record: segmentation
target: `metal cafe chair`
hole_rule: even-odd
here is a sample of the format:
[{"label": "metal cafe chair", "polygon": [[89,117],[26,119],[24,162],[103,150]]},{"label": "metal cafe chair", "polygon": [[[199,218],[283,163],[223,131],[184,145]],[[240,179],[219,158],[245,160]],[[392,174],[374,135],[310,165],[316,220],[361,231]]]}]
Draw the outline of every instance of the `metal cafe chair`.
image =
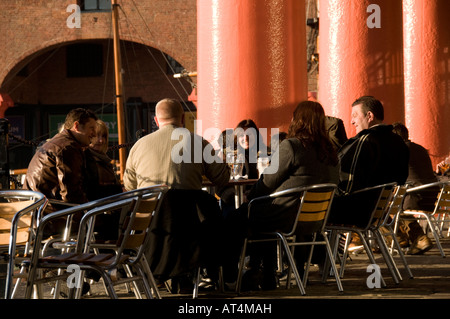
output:
[{"label": "metal cafe chair", "polygon": [[405,184],[406,185],[399,185],[395,187],[392,199],[389,204],[387,213],[384,221],[382,225],[387,232],[379,232],[385,237],[389,236],[392,240],[391,245],[389,251],[393,257],[396,251],[397,251],[410,278],[414,278],[412,272],[407,262],[404,254],[401,247],[396,235],[397,231],[397,222],[400,217],[400,215],[403,211],[403,205],[405,198],[406,193],[409,185]]},{"label": "metal cafe chair", "polygon": [[[47,198],[41,193],[28,190],[4,190],[0,192],[0,250],[2,255],[1,262],[6,261],[7,265],[5,291],[5,299],[10,299],[14,297],[16,289],[25,273],[26,269],[26,265],[25,260],[30,258],[31,250],[35,235],[35,231],[43,210],[47,204]],[[14,269],[16,265],[20,265],[19,274],[14,274]],[[13,290],[13,283],[15,277],[16,283]]]},{"label": "metal cafe chair", "polygon": [[[400,277],[396,264],[388,250],[386,243],[379,229],[383,223],[389,210],[389,204],[392,198],[396,183],[389,183],[366,188],[356,191],[351,194],[360,195],[368,195],[375,201],[375,206],[367,208],[361,208],[361,213],[367,213],[365,221],[360,223],[344,223],[334,222],[326,225],[326,230],[331,232],[331,240],[334,244],[334,252],[337,252],[338,236],[341,233],[357,233],[361,239],[364,248],[371,264],[376,264],[375,258],[368,240],[374,240],[378,246],[395,283],[399,283]],[[348,246],[346,245],[341,260],[340,277],[343,277],[348,251]],[[382,276],[380,279],[382,285],[387,286]],[[353,201],[346,204],[350,205],[354,203]],[[325,272],[327,272],[327,267],[325,267]]]},{"label": "metal cafe chair", "polygon": [[[26,298],[30,298],[34,287],[46,282],[61,280],[66,280],[71,275],[68,266],[77,267],[80,271],[75,283],[80,283],[83,278],[84,271],[89,270],[98,273],[103,280],[108,294],[111,298],[118,298],[113,286],[123,283],[135,283],[135,294],[137,298],[142,298],[141,294],[137,290],[137,282],[141,282],[147,298],[153,298],[153,293],[160,299],[159,292],[150,269],[143,254],[149,239],[149,230],[153,216],[159,209],[161,200],[167,190],[166,186],[157,185],[151,187],[143,188],[115,195],[51,213],[42,218],[37,230],[35,249],[40,254],[33,254],[27,279]],[[83,214],[78,230],[75,251],[71,252],[65,252],[55,255],[44,255],[42,249],[42,242],[45,226],[55,219],[79,213]],[[119,237],[116,241],[102,246],[103,243],[96,242],[93,232],[95,225],[95,217],[106,212],[120,214]],[[126,278],[115,281],[112,275],[120,266],[129,272]],[[69,289],[69,298],[81,298],[81,289]],[[46,270],[65,270],[63,274],[49,277],[44,275]],[[111,249],[111,252],[104,252],[98,253],[98,249]],[[146,203],[144,212],[140,203]],[[80,288],[79,284],[74,288]]]},{"label": "metal cafe chair", "polygon": [[[289,232],[282,232],[278,231],[255,234],[250,237],[245,239],[241,254],[236,288],[236,292],[240,293],[241,284],[246,253],[247,245],[252,243],[272,241],[281,241],[282,246],[286,255],[290,269],[293,273],[301,295],[306,295],[305,289],[314,246],[319,245],[325,245],[328,258],[334,271],[337,284],[339,291],[343,291],[343,289],[336,267],[330,244],[324,229],[336,188],[335,184],[318,184],[305,187],[298,187],[274,193],[270,195],[253,199],[249,204],[248,209],[249,216],[253,213],[258,213],[253,207],[255,203],[270,200],[283,196],[298,196],[300,202],[296,217]],[[300,277],[294,257],[295,246],[311,246],[303,279]],[[312,237],[312,241],[296,241],[296,230],[299,228],[310,230]],[[287,283],[289,288],[290,276],[289,271]],[[320,235],[324,239],[318,240],[317,235]],[[323,280],[326,281],[326,276],[323,276]],[[261,234],[264,238],[260,239]]]},{"label": "metal cafe chair", "polygon": [[436,182],[410,188],[407,190],[407,194],[420,193],[423,201],[429,203],[432,209],[428,210],[404,210],[400,218],[407,219],[426,220],[428,226],[433,236],[442,257],[445,257],[445,253],[439,239],[443,237],[439,220],[446,217],[444,216],[450,212],[450,182]]}]

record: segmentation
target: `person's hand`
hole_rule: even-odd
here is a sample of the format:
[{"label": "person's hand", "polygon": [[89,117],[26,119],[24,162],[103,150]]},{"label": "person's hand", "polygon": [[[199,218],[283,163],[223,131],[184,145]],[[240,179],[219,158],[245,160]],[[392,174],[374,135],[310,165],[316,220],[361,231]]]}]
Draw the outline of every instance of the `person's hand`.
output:
[{"label": "person's hand", "polygon": [[445,175],[446,173],[450,172],[450,164],[445,161],[443,161],[437,164],[437,173],[441,175]]}]

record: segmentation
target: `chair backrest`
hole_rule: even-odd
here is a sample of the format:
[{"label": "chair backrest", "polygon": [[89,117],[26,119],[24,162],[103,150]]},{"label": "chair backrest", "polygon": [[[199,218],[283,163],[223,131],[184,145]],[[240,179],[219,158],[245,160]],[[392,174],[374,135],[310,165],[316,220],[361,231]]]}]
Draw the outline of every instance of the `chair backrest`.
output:
[{"label": "chair backrest", "polygon": [[3,191],[0,191],[0,246],[6,247],[13,243],[16,245],[26,244],[30,239],[30,230],[36,227],[37,220],[39,219],[44,208],[47,203],[46,197],[42,194],[37,192],[25,190],[7,190]]},{"label": "chair backrest", "polygon": [[315,185],[288,190],[291,193],[297,192],[300,197],[300,203],[298,208],[297,217],[294,222],[292,229],[287,235],[293,235],[298,227],[301,227],[303,232],[314,233],[318,231],[323,231],[327,220],[334,195],[337,188],[336,184],[317,184]]},{"label": "chair backrest", "polygon": [[24,256],[28,256],[35,237],[37,225],[48,202],[47,198],[41,193],[28,190],[5,190],[0,192],[0,247],[2,250],[7,249],[8,263],[5,290],[5,299],[9,299],[11,295],[13,281],[13,277],[17,245],[22,246],[21,253]]},{"label": "chair backrest", "polygon": [[[0,203],[0,246],[4,246],[9,245],[10,236],[10,232],[12,227],[12,221],[16,213],[28,207],[35,202],[32,200],[25,201],[11,202]],[[18,235],[17,233],[16,243],[21,244],[27,242],[28,238],[28,228],[31,227],[32,221],[32,217],[30,213],[23,217],[19,222],[17,229]]]},{"label": "chair backrest", "polygon": [[410,211],[420,211],[427,212],[431,214],[436,210],[436,206],[437,202],[445,184],[441,182],[434,182],[426,184],[408,188],[407,193],[407,198],[405,202],[404,209]]},{"label": "chair backrest", "polygon": [[124,199],[118,196],[116,201],[95,207],[85,213],[80,223],[77,248],[77,252],[88,252],[91,243],[96,244],[92,234],[93,225],[89,224],[93,217],[106,212],[121,214],[123,221],[119,234],[119,237],[115,244],[116,256],[116,261],[110,265],[112,267],[119,263],[125,250],[134,250],[136,253],[136,261],[142,256],[148,240],[149,231],[152,218],[158,211],[161,205],[161,202],[167,188],[155,187],[152,192]]},{"label": "chair backrest", "polygon": [[[135,214],[131,214],[126,217],[117,243],[118,246],[123,245],[124,249],[139,249],[145,241],[152,219],[159,209],[161,204],[161,194],[155,194],[154,198],[141,200],[139,203]],[[126,233],[128,235],[125,240]]]},{"label": "chair backrest", "polygon": [[384,224],[386,225],[390,225],[395,222],[395,219],[399,213],[403,210],[403,204],[408,187],[408,185],[397,185],[393,191],[392,197],[387,207],[387,212],[385,215]]},{"label": "chair backrest", "polygon": [[368,224],[368,228],[378,228],[384,222],[387,217],[389,213],[390,205],[393,199],[393,195],[396,190],[395,184],[385,184],[380,189],[381,191],[375,208],[371,219]]},{"label": "chair backrest", "polygon": [[438,196],[437,202],[435,207],[434,214],[439,214],[450,213],[450,183],[444,183],[441,188],[441,190]]}]

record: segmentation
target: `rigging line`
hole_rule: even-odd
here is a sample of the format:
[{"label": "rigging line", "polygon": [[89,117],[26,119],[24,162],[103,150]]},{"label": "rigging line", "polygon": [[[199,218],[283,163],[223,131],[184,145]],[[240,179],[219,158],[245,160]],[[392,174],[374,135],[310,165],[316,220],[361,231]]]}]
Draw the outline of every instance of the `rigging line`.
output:
[{"label": "rigging line", "polygon": [[[192,111],[183,98],[177,89],[167,75],[165,71],[162,67],[158,62],[158,61],[147,45],[146,49],[151,56],[158,67],[167,80],[174,90],[179,97],[181,102],[185,105],[189,112],[193,115]],[[142,16],[134,1],[135,0],[132,0],[133,4],[134,4],[139,15],[144,23],[144,24],[151,35],[151,32],[148,26]],[[186,90],[182,84],[180,79],[176,79],[180,84],[180,85],[188,96],[189,96],[189,94]],[[146,43],[145,42],[137,31],[133,24],[131,23],[130,23],[136,31],[142,43]],[[157,49],[163,56],[167,63],[171,68],[170,64],[162,51],[158,49]],[[129,20],[124,10],[120,7],[122,12],[123,12],[126,19]],[[174,72],[173,68],[171,72]]]},{"label": "rigging line", "polygon": [[[142,15],[137,6],[134,0],[132,0],[133,3],[135,7],[147,30],[150,34],[150,35],[154,36],[153,35],[150,29]],[[158,49],[159,53],[160,52],[164,59],[167,64],[173,73],[175,73],[175,71],[172,67],[166,56],[162,51]],[[189,95],[189,93],[185,90],[183,84],[182,86],[181,81],[182,80],[178,79],[177,80],[180,84],[184,90],[187,95]]]},{"label": "rigging line", "polygon": [[[184,104],[184,102],[181,96],[178,91],[174,86],[172,82],[167,75],[165,71],[149,48],[148,46],[145,46],[147,50],[160,70],[172,86],[174,90],[180,98],[180,99]],[[164,52],[156,48],[154,50],[158,50],[162,55],[167,64],[171,68],[172,72],[174,72],[175,73],[169,62],[165,56]],[[144,24],[151,35],[151,32],[148,26],[139,11],[136,5],[135,6],[137,11],[144,23]],[[144,39],[143,39],[137,31],[138,30],[134,27],[133,23],[130,22],[130,24],[134,29],[138,35],[143,44],[144,43],[145,43]],[[126,13],[121,6],[120,8],[124,15],[127,21],[130,21]],[[179,79],[176,80],[181,83],[180,85],[184,90],[187,96],[189,94],[184,88]],[[188,107],[187,104],[186,107]]]},{"label": "rigging line", "polygon": [[[21,81],[12,89],[8,92],[11,93],[15,91],[18,88],[26,81],[35,73],[60,49],[63,45],[64,44],[60,44],[57,48],[56,47],[47,58],[30,73]],[[5,82],[4,85],[5,85],[15,77],[11,77],[9,81]]]},{"label": "rigging line", "polygon": [[[51,54],[34,70],[29,74],[21,81],[11,90],[9,90],[9,94],[13,92],[18,88],[26,81],[36,72],[62,47],[66,44],[64,43],[59,43]],[[4,86],[14,79],[15,77],[16,76],[12,76],[9,80],[4,82],[3,85]],[[65,28],[61,26],[54,34],[58,34]],[[55,5],[56,0],[54,0],[53,5]],[[33,60],[37,58],[36,56]]]}]

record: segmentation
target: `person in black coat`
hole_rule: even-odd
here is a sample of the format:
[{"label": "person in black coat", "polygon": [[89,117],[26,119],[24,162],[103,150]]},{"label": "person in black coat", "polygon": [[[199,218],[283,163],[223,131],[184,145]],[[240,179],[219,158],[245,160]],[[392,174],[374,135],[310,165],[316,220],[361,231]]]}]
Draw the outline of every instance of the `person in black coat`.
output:
[{"label": "person in black coat", "polygon": [[[341,148],[338,153],[341,168],[339,186],[339,196],[335,196],[328,221],[333,224],[342,224],[362,226],[368,223],[368,214],[374,209],[369,203],[375,203],[376,198],[370,198],[371,194],[353,194],[355,191],[370,187],[394,182],[401,186],[406,182],[408,175],[409,151],[403,139],[392,131],[393,126],[384,124],[384,108],[380,101],[371,96],[364,96],[357,99],[352,105],[352,123],[355,127],[357,135],[349,139]],[[352,245],[360,245],[356,238]]]},{"label": "person in black coat", "polygon": [[[409,171],[407,182],[411,187],[415,187],[427,184],[438,182],[437,176],[435,175],[428,151],[422,146],[409,140],[409,132],[406,126],[399,122],[393,123],[393,132],[402,137],[408,147],[410,152]],[[411,245],[409,252],[411,254],[422,254],[432,248],[432,243],[421,227],[417,220],[406,220],[400,219],[400,224],[399,231],[404,230],[406,234],[405,239],[407,238]],[[404,200],[403,209],[408,210],[414,210],[433,211],[438,192],[440,191],[440,187],[434,187],[424,191],[411,193],[406,195]]]}]

